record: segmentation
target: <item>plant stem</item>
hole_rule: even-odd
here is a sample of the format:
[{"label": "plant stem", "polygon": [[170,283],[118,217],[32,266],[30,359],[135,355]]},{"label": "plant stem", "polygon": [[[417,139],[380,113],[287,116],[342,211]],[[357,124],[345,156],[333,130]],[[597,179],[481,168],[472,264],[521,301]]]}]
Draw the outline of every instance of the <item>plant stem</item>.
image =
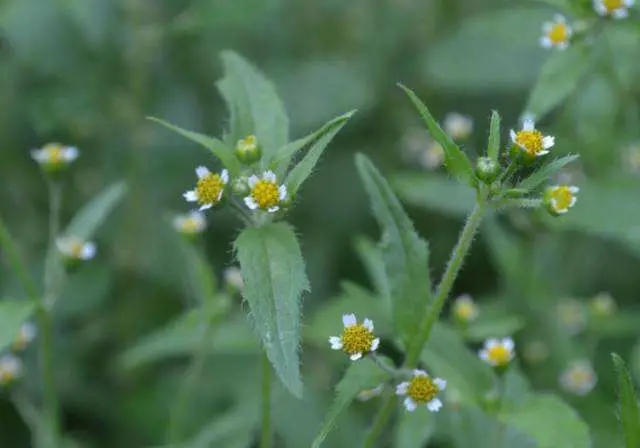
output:
[{"label": "plant stem", "polygon": [[263,361],[262,365],[263,369],[262,388],[262,412],[261,435],[260,448],[270,448],[272,444],[271,423],[270,419],[271,401],[271,364],[266,354],[263,354]]},{"label": "plant stem", "polygon": [[385,401],[375,418],[371,428],[363,444],[363,448],[372,448],[385,428],[390,417],[395,407],[396,399],[395,395],[388,395],[385,399]]},{"label": "plant stem", "polygon": [[400,371],[386,364],[379,358],[373,353],[371,353],[370,356],[371,360],[382,370],[388,373],[394,377],[398,375]]},{"label": "plant stem", "polygon": [[469,251],[475,234],[481,222],[484,212],[484,198],[480,198],[479,201],[469,215],[452,254],[437,290],[433,305],[426,314],[424,319],[420,327],[419,333],[415,343],[411,345],[405,364],[410,368],[414,367],[417,363],[422,349],[430,334],[432,327],[439,317],[461,267],[465,257]]},{"label": "plant stem", "polygon": [[22,284],[29,298],[34,301],[39,301],[39,295],[35,283],[28,273],[24,264],[21,259],[13,240],[1,217],[0,218],[0,247],[2,247],[8,258],[12,268],[18,278]]}]

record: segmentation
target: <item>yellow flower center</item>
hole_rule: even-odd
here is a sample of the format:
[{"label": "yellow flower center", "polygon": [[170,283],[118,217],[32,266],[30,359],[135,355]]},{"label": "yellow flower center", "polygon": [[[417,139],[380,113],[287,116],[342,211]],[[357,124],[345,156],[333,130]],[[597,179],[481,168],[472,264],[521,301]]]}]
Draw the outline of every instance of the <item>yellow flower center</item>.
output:
[{"label": "yellow flower center", "polygon": [[457,302],[454,308],[454,312],[457,318],[463,321],[468,321],[473,318],[476,312],[476,308],[474,304],[470,302]]},{"label": "yellow flower center", "polygon": [[224,183],[219,174],[215,173],[210,173],[198,180],[196,187],[196,191],[198,203],[203,205],[216,204],[219,200],[220,195],[224,187]]},{"label": "yellow flower center", "polygon": [[503,345],[497,345],[492,347],[487,350],[487,357],[494,365],[499,366],[503,366],[509,363],[511,356],[511,351]]},{"label": "yellow flower center", "polygon": [[55,144],[45,145],[45,150],[47,154],[48,158],[47,163],[54,165],[58,165],[64,162],[64,152],[63,148],[59,145]]},{"label": "yellow flower center", "polygon": [[608,12],[612,12],[623,7],[624,6],[623,1],[624,0],[604,0],[603,3],[604,7],[606,8]]},{"label": "yellow flower center", "polygon": [[551,194],[551,198],[555,200],[555,208],[559,210],[565,210],[569,208],[573,199],[573,194],[570,190],[568,186],[561,186],[554,189]]},{"label": "yellow flower center", "polygon": [[198,232],[199,230],[199,223],[194,219],[192,218],[188,218],[183,222],[182,227],[182,231],[187,234],[194,234]]},{"label": "yellow flower center", "polygon": [[561,44],[567,42],[568,38],[568,29],[566,23],[555,23],[551,29],[548,33],[547,36],[553,44]]},{"label": "yellow flower center", "polygon": [[407,391],[407,395],[415,402],[420,405],[428,403],[433,400],[440,391],[440,390],[430,377],[424,376],[415,376],[410,382]]},{"label": "yellow flower center", "polygon": [[83,249],[84,244],[80,241],[73,241],[70,245],[70,253],[74,258],[78,258],[78,259],[82,257]]},{"label": "yellow flower center", "polygon": [[569,372],[569,379],[572,384],[577,385],[582,385],[588,383],[591,379],[591,373],[585,369],[579,368],[575,368]]},{"label": "yellow flower center", "polygon": [[515,140],[517,145],[518,145],[524,149],[531,155],[536,155],[540,152],[544,150],[544,146],[543,142],[544,136],[540,131],[536,130],[522,130],[517,132]]},{"label": "yellow flower center", "polygon": [[251,196],[261,209],[268,209],[277,206],[279,202],[279,191],[276,183],[261,178],[252,189]]},{"label": "yellow flower center", "polygon": [[244,150],[250,150],[256,147],[257,145],[257,139],[254,135],[250,135],[245,138],[240,140],[237,145],[238,148]]},{"label": "yellow flower center", "polygon": [[343,351],[350,355],[354,355],[360,353],[364,354],[370,352],[372,344],[374,340],[374,334],[362,324],[356,324],[344,329],[341,339],[343,346]]},{"label": "yellow flower center", "polygon": [[11,370],[7,369],[0,369],[0,384],[7,384],[11,382],[15,379],[14,374]]}]

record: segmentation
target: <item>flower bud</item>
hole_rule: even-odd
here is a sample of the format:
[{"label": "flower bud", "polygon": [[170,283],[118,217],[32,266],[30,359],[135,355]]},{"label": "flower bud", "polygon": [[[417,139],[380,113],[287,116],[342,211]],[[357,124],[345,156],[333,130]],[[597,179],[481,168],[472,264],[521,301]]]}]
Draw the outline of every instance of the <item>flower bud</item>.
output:
[{"label": "flower bud", "polygon": [[500,168],[499,164],[495,161],[487,157],[480,157],[477,161],[475,172],[478,178],[485,183],[490,184],[497,178],[500,173]]},{"label": "flower bud", "polygon": [[248,195],[250,191],[250,188],[248,184],[248,178],[245,176],[239,176],[241,177],[234,178],[231,183],[231,188],[232,192],[235,196],[244,197]]},{"label": "flower bud", "polygon": [[257,139],[254,135],[250,135],[245,138],[238,141],[236,145],[235,152],[236,157],[245,165],[251,165],[257,162],[261,159],[262,153],[262,149],[258,143]]}]

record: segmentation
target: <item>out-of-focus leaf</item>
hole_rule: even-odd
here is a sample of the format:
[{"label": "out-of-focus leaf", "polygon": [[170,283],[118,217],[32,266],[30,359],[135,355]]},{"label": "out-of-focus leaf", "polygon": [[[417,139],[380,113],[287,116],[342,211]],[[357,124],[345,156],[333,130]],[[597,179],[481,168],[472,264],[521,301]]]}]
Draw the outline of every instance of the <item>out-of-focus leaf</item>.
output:
[{"label": "out-of-focus leaf", "polygon": [[370,359],[365,359],[351,364],[336,387],[336,394],[335,399],[330,408],[320,431],[313,442],[312,448],[319,448],[323,443],[325,439],[336,423],[341,414],[343,413],[362,390],[371,389],[388,380],[389,374],[380,370]]},{"label": "out-of-focus leaf", "polygon": [[159,124],[206,148],[216,157],[220,160],[223,166],[229,170],[232,174],[236,174],[240,172],[241,167],[240,163],[234,154],[232,149],[216,138],[195,132],[186,130],[163,120],[153,117],[149,117],[150,120]]},{"label": "out-of-focus leaf", "polygon": [[599,317],[591,319],[589,323],[590,329],[601,337],[608,338],[626,338],[638,336],[638,322],[640,322],[640,311],[630,309],[607,316]]},{"label": "out-of-focus leaf", "polygon": [[544,165],[518,184],[518,189],[528,190],[532,190],[544,183],[549,181],[552,175],[558,172],[567,165],[581,157],[578,155],[568,155],[554,160]]},{"label": "out-of-focus leaf", "polygon": [[83,38],[95,48],[99,48],[105,41],[108,36],[111,27],[115,25],[115,21],[117,8],[116,4],[99,0],[65,0],[64,5],[65,11],[82,34]]},{"label": "out-of-focus leaf", "polygon": [[625,363],[617,354],[612,354],[612,358],[618,381],[618,416],[624,435],[627,448],[635,448],[640,446],[640,411],[638,405],[638,401],[633,380]]},{"label": "out-of-focus leaf", "polygon": [[30,300],[22,300],[4,299],[0,301],[0,352],[12,344],[18,335],[22,325],[35,311],[36,307],[36,303]]},{"label": "out-of-focus leaf", "polygon": [[283,384],[296,396],[302,396],[302,382],[299,369],[299,357],[301,306],[302,293],[309,290],[304,263],[294,231],[290,226],[284,223],[275,223],[256,228],[247,228],[240,234],[235,243],[235,248],[244,278],[244,297],[249,306],[251,321],[262,342],[267,355]]},{"label": "out-of-focus leaf", "polygon": [[216,289],[216,279],[214,269],[201,252],[197,248],[185,241],[180,241],[185,261],[184,266],[187,271],[192,290],[198,303],[203,304],[211,303],[219,300]]},{"label": "out-of-focus leaf", "polygon": [[325,132],[321,133],[319,138],[312,144],[307,153],[298,164],[293,167],[286,178],[285,184],[294,193],[299,189],[302,184],[310,175],[326,147],[347,122],[354,112],[352,111],[334,120],[334,124],[326,128]]},{"label": "out-of-focus leaf", "polygon": [[418,110],[426,125],[431,137],[441,145],[444,151],[445,161],[445,165],[449,173],[464,183],[471,185],[475,184],[475,177],[473,168],[471,163],[465,154],[453,141],[450,136],[442,130],[426,106],[417,96],[413,91],[401,84],[399,85],[409,97],[414,105]]},{"label": "out-of-focus leaf", "polygon": [[265,156],[268,158],[280,148],[288,143],[289,122],[283,105],[277,94],[275,87],[260,71],[241,56],[231,51],[224,51],[221,56],[225,71],[225,77],[220,87],[231,110],[231,133],[234,139],[244,138],[249,134],[254,134],[263,148]]},{"label": "out-of-focus leaf", "polygon": [[434,434],[436,427],[436,415],[427,411],[426,409],[419,409],[413,412],[402,412],[395,430],[393,448],[409,448],[424,447]]},{"label": "out-of-focus leaf", "polygon": [[372,209],[383,233],[381,248],[390,290],[395,328],[407,348],[414,339],[425,311],[431,300],[431,286],[428,263],[429,252],[427,243],[417,234],[410,219],[407,215],[385,179],[365,156],[358,154],[356,158],[357,168],[372,205]]},{"label": "out-of-focus leaf", "polygon": [[441,175],[432,173],[428,174],[420,173],[399,173],[391,176],[390,182],[400,198],[408,204],[438,211],[453,217],[463,217],[472,210],[474,203],[474,191]]},{"label": "out-of-focus leaf", "polygon": [[486,414],[479,409],[473,406],[466,406],[459,411],[450,413],[451,427],[450,432],[458,447],[494,448],[499,447],[538,448],[538,446],[533,438],[517,429],[499,422],[493,417]]},{"label": "out-of-focus leaf", "polygon": [[259,418],[258,407],[252,406],[243,406],[236,408],[221,416],[217,416],[199,432],[195,438],[185,444],[183,448],[207,448],[215,446],[222,446],[230,448],[249,448],[254,438],[254,429],[258,424]]},{"label": "out-of-focus leaf", "polygon": [[487,155],[491,160],[498,161],[500,150],[501,131],[500,126],[501,118],[498,112],[494,110],[491,115],[490,128],[488,143]]},{"label": "out-of-focus leaf", "polygon": [[53,310],[55,317],[61,319],[79,317],[97,309],[104,301],[107,297],[113,274],[105,265],[99,264],[94,264],[84,267],[82,271],[70,276],[63,293]]},{"label": "out-of-focus leaf", "polygon": [[355,242],[355,249],[365,267],[370,280],[373,284],[377,293],[386,298],[390,298],[391,296],[388,281],[385,270],[384,262],[381,249],[378,245],[368,238],[364,237],[358,237]]},{"label": "out-of-focus leaf", "polygon": [[74,217],[64,232],[66,236],[78,238],[87,242],[92,239],[99,226],[103,224],[127,192],[127,186],[122,180],[106,188],[81,209]]},{"label": "out-of-focus leaf", "polygon": [[480,315],[478,319],[470,323],[465,333],[465,337],[470,340],[476,342],[480,342],[489,338],[511,336],[521,329],[525,327],[525,321],[521,318],[514,315],[492,316],[484,316]]},{"label": "out-of-focus leaf", "polygon": [[574,410],[556,396],[550,395],[538,395],[525,402],[522,407],[514,409],[500,415],[500,420],[509,425],[529,435],[535,439],[540,448],[583,448],[591,445],[589,428]]},{"label": "out-of-focus leaf", "polygon": [[578,86],[580,81],[592,63],[590,48],[584,43],[577,43],[569,46],[566,51],[552,53],[542,69],[535,86],[530,94],[525,111],[532,114],[539,119],[563,102]]},{"label": "out-of-focus leaf", "polygon": [[640,45],[640,33],[637,27],[630,23],[608,23],[603,30],[603,36],[609,45],[610,56],[613,60],[610,68],[615,71],[617,75],[617,80],[620,84],[620,88],[626,90],[634,87],[640,74],[640,63],[635,56]]}]

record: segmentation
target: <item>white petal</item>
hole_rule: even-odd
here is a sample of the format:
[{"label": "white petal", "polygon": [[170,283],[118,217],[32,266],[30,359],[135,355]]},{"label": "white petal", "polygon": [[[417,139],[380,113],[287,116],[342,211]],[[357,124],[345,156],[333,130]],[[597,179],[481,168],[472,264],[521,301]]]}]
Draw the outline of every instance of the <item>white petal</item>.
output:
[{"label": "white petal", "polygon": [[635,4],[635,0],[624,0],[623,2],[625,6],[630,7],[631,7]]},{"label": "white petal", "polygon": [[227,169],[223,169],[220,174],[220,177],[223,183],[226,184],[228,183],[229,178],[228,171]]},{"label": "white petal", "polygon": [[413,371],[413,375],[416,377],[427,377],[428,375],[425,370],[416,369],[414,370]]},{"label": "white petal", "polygon": [[256,210],[258,207],[258,203],[250,196],[248,196],[244,198],[244,201],[247,207],[252,210]]},{"label": "white petal", "polygon": [[544,48],[551,48],[553,44],[551,40],[546,36],[544,36],[539,39],[539,41],[540,45]]},{"label": "white petal", "polygon": [[377,350],[379,346],[380,342],[380,340],[379,338],[375,338],[372,342],[370,349],[372,352]]},{"label": "white petal", "polygon": [[484,349],[483,349],[478,352],[479,356],[482,360],[487,362],[491,362],[488,355],[488,350]]},{"label": "white petal", "polygon": [[547,150],[542,150],[537,153],[536,157],[540,157],[545,155],[549,153],[551,151]]},{"label": "white petal", "polygon": [[555,137],[551,136],[545,136],[543,139],[543,145],[544,149],[548,149],[554,146],[555,141]]},{"label": "white petal", "polygon": [[69,252],[69,243],[67,239],[63,238],[57,238],[56,241],[56,246],[59,251],[64,254],[68,254]]},{"label": "white petal", "polygon": [[415,411],[415,410],[417,407],[416,403],[409,397],[407,397],[404,401],[404,405],[407,411],[411,412]]},{"label": "white petal", "polygon": [[427,403],[427,407],[429,411],[434,412],[438,412],[442,407],[442,403],[440,399],[436,398]]},{"label": "white petal", "polygon": [[336,350],[341,350],[343,347],[343,345],[340,337],[333,336],[329,338],[329,342],[331,345],[331,349]]},{"label": "white petal", "polygon": [[278,211],[281,208],[278,206],[272,206],[274,207],[270,207],[266,210],[270,213],[273,213]]},{"label": "white petal", "polygon": [[569,208],[573,207],[577,201],[577,198],[576,197],[572,197],[569,205]]},{"label": "white petal", "polygon": [[408,387],[409,387],[409,382],[405,382],[398,384],[396,387],[396,395],[406,395]]},{"label": "white petal", "polygon": [[515,345],[513,339],[509,337],[505,338],[504,337],[500,345],[503,345],[508,351],[512,351],[514,349]]},{"label": "white petal", "polygon": [[251,175],[253,176],[250,176],[247,182],[250,188],[253,188],[259,182],[259,178],[255,175]]},{"label": "white petal", "polygon": [[559,50],[565,50],[567,49],[569,45],[567,41],[565,41],[557,44],[556,47]]},{"label": "white petal", "polygon": [[555,22],[555,23],[564,24],[566,23],[566,20],[564,16],[560,14],[554,14],[553,18]]},{"label": "white petal", "polygon": [[549,33],[553,30],[554,24],[555,23],[551,22],[547,21],[548,22],[544,22],[542,26],[542,30],[545,35]]},{"label": "white petal", "polygon": [[370,331],[372,331],[374,330],[374,326],[372,320],[365,318],[363,323],[364,327]]},{"label": "white petal", "polygon": [[174,228],[179,230],[183,227],[186,220],[184,217],[185,216],[174,216],[172,220],[172,224]]},{"label": "white petal", "polygon": [[572,194],[577,194],[580,190],[580,188],[576,186],[571,186],[570,185],[569,190]]},{"label": "white petal", "polygon": [[602,16],[603,16],[607,15],[608,11],[606,7],[604,5],[602,1],[596,1],[598,0],[594,1],[594,8],[597,13]]},{"label": "white petal", "polygon": [[271,171],[267,171],[263,173],[263,179],[272,182],[276,183],[276,174]]},{"label": "white petal", "polygon": [[279,193],[279,200],[282,201],[286,200],[287,198],[288,193],[287,192],[287,188],[285,185],[281,185],[278,189]]},{"label": "white petal", "polygon": [[92,242],[88,242],[83,245],[81,256],[81,259],[86,261],[87,260],[91,260],[95,255],[97,251],[96,243]]},{"label": "white petal", "polygon": [[183,198],[184,197],[186,201],[191,202],[196,202],[198,199],[197,192],[194,190],[189,190],[183,194]]},{"label": "white petal", "polygon": [[357,322],[355,314],[346,314],[342,316],[342,319],[344,327],[350,327],[356,324]]},{"label": "white petal", "polygon": [[434,383],[438,388],[441,391],[445,390],[447,384],[446,380],[445,380],[441,378],[435,378],[433,381]]},{"label": "white petal", "polygon": [[350,358],[352,361],[356,361],[362,358],[362,353],[357,353],[352,355],[351,354]]},{"label": "white petal", "polygon": [[486,340],[484,344],[484,347],[488,349],[490,349],[496,346],[501,344],[501,341],[495,338],[491,338],[487,340]]},{"label": "white petal", "polygon": [[65,148],[64,149],[64,160],[67,162],[72,162],[77,159],[78,155],[79,157],[79,152],[77,148],[75,147],[67,147]]},{"label": "white petal", "polygon": [[204,211],[209,209],[213,207],[213,204],[204,204],[199,207],[199,211]]},{"label": "white petal", "polygon": [[221,199],[224,192],[224,191],[225,190],[221,189],[216,198],[216,200],[218,203]]},{"label": "white petal", "polygon": [[510,137],[513,143],[517,142],[516,141],[516,139],[517,135],[516,132],[512,129],[511,131],[510,129]]},{"label": "white petal", "polygon": [[526,131],[533,131],[535,128],[535,122],[533,118],[529,117],[525,117],[524,116],[523,121],[522,129]]},{"label": "white petal", "polygon": [[619,8],[613,11],[612,16],[613,18],[618,19],[623,19],[628,17],[629,13],[628,14],[628,9],[623,7],[624,8]]},{"label": "white petal", "polygon": [[210,172],[206,167],[202,166],[198,166],[195,170],[198,178],[201,179],[205,177],[210,174]]}]

